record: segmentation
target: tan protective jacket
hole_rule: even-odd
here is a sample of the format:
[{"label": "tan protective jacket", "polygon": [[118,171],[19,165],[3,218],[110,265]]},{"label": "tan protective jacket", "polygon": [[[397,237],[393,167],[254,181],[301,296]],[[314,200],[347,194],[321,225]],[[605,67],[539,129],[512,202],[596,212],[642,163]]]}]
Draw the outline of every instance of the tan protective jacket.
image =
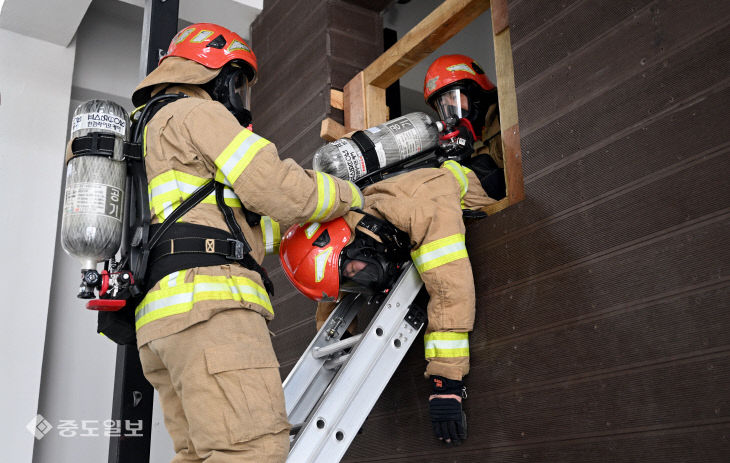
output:
[{"label": "tan protective jacket", "polygon": [[[427,363],[426,375],[437,375],[459,380],[469,372],[468,332],[473,328],[475,308],[475,294],[473,276],[465,245],[465,229],[461,209],[479,209],[496,201],[487,196],[473,172],[453,161],[448,161],[440,168],[424,168],[386,179],[364,189],[365,199],[364,211],[384,219],[410,235],[412,249],[411,256],[431,297],[427,308],[429,323],[424,337]],[[318,305],[317,322],[321,325],[334,307],[333,302]]]},{"label": "tan protective jacket", "polygon": [[475,156],[485,154],[491,156],[499,168],[504,168],[500,125],[498,107],[497,102],[488,108],[485,118],[485,123],[482,129],[482,134],[481,139],[474,144]]},{"label": "tan protective jacket", "polygon": [[[353,183],[321,173],[303,169],[291,159],[281,161],[273,144],[241,126],[228,110],[197,86],[181,85],[167,89],[167,93],[182,92],[190,96],[165,105],[154,117],[145,128],[144,151],[149,188],[152,223],[159,223],[198,187],[213,178],[225,184],[225,202],[233,208],[235,216],[252,248],[252,255],[259,264],[266,253],[277,252],[280,225],[309,221],[326,221],[339,217],[351,209],[362,207],[362,194]],[[238,307],[252,310],[271,320],[275,314],[258,273],[234,263],[228,265],[195,268],[166,275],[150,290],[135,312],[138,345],[181,331],[194,324],[207,320],[217,312]],[[215,194],[211,194],[183,217],[181,221],[229,230],[215,202]],[[252,228],[248,226],[242,212],[241,205],[263,216],[260,225]],[[149,83],[143,80],[135,95]]]}]

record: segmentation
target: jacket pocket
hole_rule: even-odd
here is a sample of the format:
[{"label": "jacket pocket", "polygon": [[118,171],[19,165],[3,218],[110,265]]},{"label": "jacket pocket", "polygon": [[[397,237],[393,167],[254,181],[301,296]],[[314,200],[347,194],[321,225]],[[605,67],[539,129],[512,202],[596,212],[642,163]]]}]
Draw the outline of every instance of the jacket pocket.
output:
[{"label": "jacket pocket", "polygon": [[224,394],[229,406],[224,411],[224,417],[231,444],[249,441],[266,434],[274,434],[289,428],[285,408],[282,385],[278,369],[279,365],[270,344],[251,338],[250,340],[215,346],[205,349],[205,358],[208,371],[215,379]]}]

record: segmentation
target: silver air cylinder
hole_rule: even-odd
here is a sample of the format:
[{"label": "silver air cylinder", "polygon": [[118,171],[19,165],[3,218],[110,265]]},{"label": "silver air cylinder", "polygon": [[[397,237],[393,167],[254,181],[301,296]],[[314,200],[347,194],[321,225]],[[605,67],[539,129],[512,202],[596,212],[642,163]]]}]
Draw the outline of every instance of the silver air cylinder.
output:
[{"label": "silver air cylinder", "polygon": [[315,154],[313,160],[313,169],[327,173],[343,179],[354,181],[375,170],[382,168],[436,147],[438,142],[438,129],[436,124],[426,113],[418,112],[413,112],[361,132],[375,147],[367,152],[360,148],[364,143],[358,143],[354,134],[352,138],[341,138],[322,147]]},{"label": "silver air cylinder", "polygon": [[[67,253],[80,259],[83,269],[95,269],[97,263],[112,258],[120,247],[123,228],[123,213],[126,173],[126,164],[123,160],[123,145],[129,134],[129,117],[124,108],[114,102],[103,100],[90,100],[78,106],[72,117],[71,140],[81,147],[81,156],[77,148],[67,165],[61,236],[62,247]],[[107,136],[105,141],[91,141],[95,134]]]}]

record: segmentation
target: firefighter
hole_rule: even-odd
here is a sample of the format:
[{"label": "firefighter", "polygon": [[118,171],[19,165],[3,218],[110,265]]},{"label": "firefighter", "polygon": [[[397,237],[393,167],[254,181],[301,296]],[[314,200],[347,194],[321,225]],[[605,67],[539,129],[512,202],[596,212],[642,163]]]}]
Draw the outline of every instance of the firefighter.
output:
[{"label": "firefighter", "polygon": [[[136,87],[131,100],[138,107],[161,93],[185,96],[163,106],[145,127],[144,150],[152,224],[160,223],[198,187],[212,179],[226,186],[191,209],[171,227],[173,239],[164,241],[164,249],[151,250],[151,273],[165,267],[164,276],[155,282],[135,311],[137,339],[144,374],[160,395],[166,425],[176,450],[174,461],[257,462],[284,462],[289,451],[288,424],[277,362],[266,325],[274,316],[268,292],[268,278],[259,265],[265,254],[277,251],[280,224],[331,220],[363,204],[362,194],[354,184],[317,172],[305,170],[291,160],[280,160],[273,144],[251,131],[250,90],[257,78],[257,59],[246,42],[237,34],[215,24],[200,23],[184,28],[174,37],[159,66]],[[225,238],[226,230],[238,227],[251,249],[245,254],[245,243]],[[220,256],[219,247],[236,242],[226,257]],[[176,261],[176,251],[187,246],[188,253]]]},{"label": "firefighter", "polygon": [[424,339],[427,365],[425,374],[432,386],[429,407],[435,435],[447,443],[459,443],[464,434],[461,403],[464,377],[469,371],[468,333],[472,330],[475,310],[475,292],[472,271],[465,245],[465,227],[462,217],[462,209],[477,210],[496,202],[486,194],[474,172],[454,161],[447,161],[439,168],[422,168],[388,178],[364,188],[365,206],[362,212],[350,212],[344,218],[322,224],[308,223],[291,227],[282,240],[280,255],[284,271],[297,289],[310,298],[321,301],[317,308],[316,318],[318,330],[330,314],[341,291],[370,292],[382,290],[396,275],[403,249],[394,249],[393,233],[374,234],[371,229],[388,230],[389,225],[407,235],[405,257],[413,261],[430,296],[427,308],[428,323]]},{"label": "firefighter", "polygon": [[467,144],[462,148],[473,153],[470,160],[463,163],[477,173],[487,194],[494,199],[501,199],[505,197],[505,187],[504,166],[496,88],[476,61],[465,55],[443,55],[436,59],[428,68],[424,81],[424,99],[438,114],[444,122],[450,119],[468,121],[470,137],[466,137]]}]

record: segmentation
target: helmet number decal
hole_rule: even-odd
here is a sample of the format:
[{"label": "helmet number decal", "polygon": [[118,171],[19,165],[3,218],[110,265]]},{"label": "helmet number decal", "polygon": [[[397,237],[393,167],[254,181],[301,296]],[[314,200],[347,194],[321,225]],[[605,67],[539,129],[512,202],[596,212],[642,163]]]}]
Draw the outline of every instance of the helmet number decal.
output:
[{"label": "helmet number decal", "polygon": [[437,82],[439,78],[439,76],[435,76],[427,81],[426,87],[428,91],[432,91],[435,90]]},{"label": "helmet number decal", "polygon": [[304,230],[306,235],[307,239],[311,239],[316,232],[320,227],[320,223],[318,222],[313,222]]},{"label": "helmet number decal", "polygon": [[469,66],[468,65],[464,63],[454,65],[450,66],[449,65],[446,69],[452,72],[459,71],[463,71],[469,73],[473,75],[476,75],[475,71]]},{"label": "helmet number decal", "polygon": [[333,250],[331,246],[326,249],[321,251],[316,255],[315,260],[315,281],[318,283],[324,279],[326,266],[329,257]]},{"label": "helmet number decal", "polygon": [[237,40],[234,40],[229,46],[227,49],[230,53],[236,50],[243,50],[249,52],[251,52],[250,48],[243,43]]},{"label": "helmet number decal", "polygon": [[189,28],[180,32],[174,39],[174,43],[178,44],[186,40],[195,29],[193,28]]},{"label": "helmet number decal", "polygon": [[208,38],[213,34],[213,31],[207,30],[202,30],[196,34],[190,41],[192,43],[198,43],[202,42]]}]

